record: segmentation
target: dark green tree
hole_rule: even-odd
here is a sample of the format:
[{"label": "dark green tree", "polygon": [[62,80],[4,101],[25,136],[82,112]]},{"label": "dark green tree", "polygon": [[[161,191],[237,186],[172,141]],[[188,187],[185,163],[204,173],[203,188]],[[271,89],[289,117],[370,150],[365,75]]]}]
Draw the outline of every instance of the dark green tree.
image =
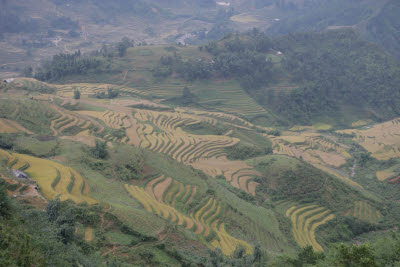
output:
[{"label": "dark green tree", "polygon": [[7,196],[6,189],[3,182],[2,184],[0,180],[0,218],[2,217],[7,218],[10,216],[10,212],[11,206],[10,202]]},{"label": "dark green tree", "polygon": [[319,259],[324,259],[324,254],[322,253],[318,253],[313,250],[312,246],[307,246],[303,248],[302,248],[295,261],[295,265],[298,266],[311,265],[315,265]]},{"label": "dark green tree", "polygon": [[80,91],[79,90],[75,88],[74,91],[74,99],[80,99],[81,95]]},{"label": "dark green tree", "polygon": [[108,98],[111,99],[118,97],[119,93],[119,90],[111,88],[108,88],[107,90]]},{"label": "dark green tree", "polygon": [[118,42],[117,46],[118,54],[121,58],[122,57],[126,55],[126,52],[129,47],[133,47],[134,43],[133,41],[126,37],[125,37],[119,42]]},{"label": "dark green tree", "polygon": [[96,140],[96,145],[91,150],[92,155],[96,158],[100,159],[104,159],[108,157],[108,155],[107,142],[103,142],[103,141]]},{"label": "dark green tree", "polygon": [[33,75],[33,70],[32,66],[28,66],[26,67],[25,67],[22,73],[23,76],[26,77],[32,77]]},{"label": "dark green tree", "polygon": [[363,244],[359,246],[354,245],[350,246],[349,245],[341,244],[336,248],[336,252],[333,261],[334,266],[343,267],[376,267],[380,266],[376,261],[375,257],[374,252],[368,244]]},{"label": "dark green tree", "polygon": [[47,205],[46,208],[46,213],[48,217],[50,222],[52,222],[56,220],[59,214],[60,210],[60,200],[58,199],[54,200],[50,200]]}]

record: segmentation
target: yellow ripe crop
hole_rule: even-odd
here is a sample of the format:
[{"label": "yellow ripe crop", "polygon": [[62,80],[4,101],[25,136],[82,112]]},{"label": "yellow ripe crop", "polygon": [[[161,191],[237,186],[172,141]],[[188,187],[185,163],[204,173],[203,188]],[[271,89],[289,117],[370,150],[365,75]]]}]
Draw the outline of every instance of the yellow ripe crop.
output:
[{"label": "yellow ripe crop", "polygon": [[334,215],[330,213],[330,211],[324,208],[320,207],[316,205],[308,205],[310,206],[299,207],[293,206],[289,208],[286,212],[286,216],[289,217],[292,222],[292,232],[295,239],[299,246],[304,247],[310,245],[317,251],[324,251],[320,244],[316,241],[315,236],[315,230],[321,225],[334,218]]},{"label": "yellow ripe crop", "polygon": [[[86,181],[84,181],[80,174],[71,168],[52,161],[38,158],[23,154],[9,153],[3,150],[0,150],[0,154],[2,157],[13,158],[17,158],[18,160],[16,167],[21,167],[27,163],[29,166],[25,171],[28,175],[38,183],[41,191],[46,198],[50,199],[54,199],[58,197],[62,200],[70,199],[76,203],[86,202],[89,204],[94,204],[98,202],[88,195],[88,185]],[[69,192],[68,188],[71,182],[72,188]],[[59,175],[57,183],[54,182]],[[71,180],[73,176],[73,183]]]},{"label": "yellow ripe crop", "polygon": [[355,201],[353,207],[347,211],[346,210],[345,216],[349,216],[350,215],[359,219],[365,221],[372,223],[376,223],[380,220],[381,216],[381,213],[370,205],[369,203],[364,200],[360,201]]},{"label": "yellow ripe crop", "polygon": [[221,211],[221,206],[216,199],[211,198],[194,214],[190,217],[185,215],[169,204],[175,202],[178,196],[183,194],[182,201],[189,196],[189,191],[192,192],[190,197],[186,204],[190,202],[192,197],[196,192],[196,187],[185,186],[181,183],[174,181],[170,178],[165,178],[162,176],[147,183],[145,189],[135,186],[126,184],[125,187],[129,194],[141,203],[148,212],[154,213],[178,225],[186,224],[185,229],[191,230],[200,235],[208,236],[213,229],[219,238],[210,242],[210,245],[216,248],[220,248],[226,255],[232,254],[239,245],[244,246],[248,254],[252,253],[252,247],[248,244],[229,235],[226,231],[223,223],[219,224],[217,219],[220,215]]}]

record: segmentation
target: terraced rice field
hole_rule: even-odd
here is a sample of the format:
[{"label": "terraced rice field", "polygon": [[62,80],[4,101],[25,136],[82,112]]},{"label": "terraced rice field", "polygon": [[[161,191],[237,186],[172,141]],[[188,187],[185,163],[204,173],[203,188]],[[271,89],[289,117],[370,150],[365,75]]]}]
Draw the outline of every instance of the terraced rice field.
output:
[{"label": "terraced rice field", "polygon": [[145,92],[148,94],[159,97],[165,98],[178,96],[182,94],[182,91],[184,87],[186,87],[190,88],[191,84],[186,83],[182,82],[171,82],[167,83],[163,83],[162,85],[154,84],[150,85],[152,86],[145,86],[139,87],[141,91]]},{"label": "terraced rice field", "polygon": [[143,205],[146,210],[174,223],[205,237],[208,237],[214,231],[217,237],[210,242],[211,246],[221,249],[225,255],[229,255],[233,253],[237,246],[241,245],[245,247],[248,254],[252,253],[252,247],[244,241],[236,239],[226,232],[224,223],[220,221],[221,216],[223,212],[223,208],[219,201],[213,198],[210,198],[198,204],[193,210],[188,212],[177,208],[178,202],[186,206],[191,203],[196,192],[196,187],[183,184],[168,177],[161,176],[147,183],[144,188],[131,185],[125,185],[126,191]]},{"label": "terraced rice field", "polygon": [[364,221],[366,221],[372,223],[376,223],[382,218],[382,214],[365,201],[354,201],[354,206],[345,213],[345,216],[352,216]]},{"label": "terraced rice field", "polygon": [[194,114],[200,116],[204,116],[212,118],[229,122],[237,126],[246,128],[247,129],[251,129],[249,128],[255,127],[255,125],[237,116],[220,112],[215,112],[203,111],[185,108],[176,108],[175,111],[183,113]]},{"label": "terraced rice field", "polygon": [[250,117],[261,114],[267,114],[268,112],[260,106],[248,95],[244,91],[238,84],[230,82],[224,82],[220,83],[201,83],[193,85],[192,90],[199,98],[199,103],[204,106],[220,110],[220,111],[232,114],[237,114],[241,116],[246,116]]},{"label": "terraced rice field", "polygon": [[390,178],[396,174],[392,172],[383,171],[379,171],[375,173],[377,174],[376,175],[379,181],[384,181],[388,179],[389,178]]},{"label": "terraced rice field", "polygon": [[131,139],[138,140],[138,146],[149,149],[156,152],[167,154],[176,160],[202,170],[215,177],[220,174],[224,174],[226,178],[232,185],[249,193],[255,195],[256,186],[259,184],[250,180],[256,176],[262,176],[257,172],[249,170],[251,167],[241,162],[236,162],[228,161],[225,156],[224,148],[237,144],[241,140],[224,135],[219,136],[213,135],[198,135],[190,134],[182,130],[179,126],[194,124],[204,121],[214,125],[216,124],[216,120],[212,118],[183,113],[171,112],[158,112],[146,110],[136,110],[135,117],[137,127],[135,132],[136,136]]},{"label": "terraced rice field", "polygon": [[202,158],[206,158],[220,155],[224,155],[224,148],[232,146],[239,142],[239,140],[228,136],[200,135],[187,134],[178,126],[195,124],[204,121],[215,124],[215,120],[192,115],[168,112],[160,112],[141,110],[137,110],[135,117],[141,124],[136,130],[139,141],[139,146],[157,152],[168,154],[179,162],[190,163]]},{"label": "terraced rice field", "polygon": [[87,130],[91,130],[97,133],[101,133],[105,129],[102,125],[91,118],[82,114],[70,111],[54,105],[50,106],[60,115],[56,116],[49,126],[52,131],[54,136],[61,135],[66,131],[71,128],[75,128],[75,132],[79,132]]},{"label": "terraced rice field", "polygon": [[286,210],[286,216],[289,217],[292,223],[292,233],[296,241],[300,247],[311,245],[315,251],[323,251],[322,246],[316,241],[315,232],[318,227],[324,224],[335,217],[329,209],[324,208],[317,205],[310,205],[306,206],[293,206]]},{"label": "terraced rice field", "polygon": [[80,111],[77,113],[84,115],[93,117],[102,120],[108,128],[109,127],[115,129],[127,128],[131,127],[131,125],[127,115],[125,114],[126,113],[109,110],[108,110],[104,112],[90,111]]},{"label": "terraced rice field", "polygon": [[94,204],[99,202],[89,196],[89,192],[90,190],[89,185],[83,177],[73,169],[55,162],[34,157],[22,154],[10,153],[4,150],[0,150],[0,159],[4,160],[10,169],[20,169],[27,173],[31,178],[37,182],[43,195],[48,199],[56,199],[58,196],[62,202],[69,199],[77,203],[87,202],[89,204]]},{"label": "terraced rice field", "polygon": [[284,154],[297,157],[301,156],[310,163],[314,162],[323,165],[338,167],[346,163],[346,159],[352,156],[345,150],[349,148],[338,144],[327,138],[323,137],[317,133],[313,132],[305,132],[297,135],[288,135],[276,137],[269,137],[273,143],[273,147],[277,148],[273,151],[279,154]]},{"label": "terraced rice field", "polygon": [[19,132],[31,134],[33,133],[23,127],[17,123],[11,120],[0,118],[0,133],[15,133]]},{"label": "terraced rice field", "polygon": [[273,137],[275,136],[269,136],[270,139],[273,145],[274,153],[285,155],[297,158],[301,158],[315,167],[334,176],[340,180],[354,187],[361,188],[363,187],[361,185],[342,175],[334,171],[332,168],[339,167],[347,162],[345,160],[351,157],[346,150],[347,148],[319,135],[315,133],[302,133],[301,135],[285,136]]},{"label": "terraced rice field", "polygon": [[123,93],[145,96],[149,94],[145,91],[139,90],[133,88],[108,84],[98,84],[78,83],[74,83],[76,84],[59,85],[55,86],[57,87],[57,94],[58,96],[69,97],[73,97],[75,89],[79,90],[82,96],[84,96],[95,95],[96,93],[107,92],[108,88],[112,88],[116,90],[118,90]]},{"label": "terraced rice field", "polygon": [[373,154],[371,156],[379,160],[388,160],[392,158],[400,157],[400,119],[395,119],[390,121],[375,125],[373,127],[360,130],[352,129],[338,131],[338,133],[350,134],[354,134],[356,136],[352,139]]},{"label": "terraced rice field", "polygon": [[218,119],[223,119],[237,127],[255,127],[250,123],[238,117],[218,112],[204,112],[181,109],[171,112],[164,112],[131,108],[117,105],[102,105],[108,107],[107,111],[102,112],[96,111],[82,111],[72,112],[56,106],[53,107],[60,115],[53,120],[50,126],[56,136],[72,127],[78,128],[77,140],[93,146],[94,139],[87,139],[91,136],[89,129],[95,129],[96,134],[104,131],[104,126],[94,119],[100,120],[108,127],[114,129],[125,129],[127,135],[122,140],[110,135],[103,136],[105,140],[123,142],[171,156],[175,160],[202,170],[213,176],[224,175],[233,186],[255,196],[258,183],[252,181],[254,177],[262,176],[257,171],[252,171],[252,167],[239,161],[230,161],[226,159],[225,148],[233,146],[241,140],[225,135],[197,135],[188,133],[182,130],[181,126],[197,124],[203,122],[216,125]]}]

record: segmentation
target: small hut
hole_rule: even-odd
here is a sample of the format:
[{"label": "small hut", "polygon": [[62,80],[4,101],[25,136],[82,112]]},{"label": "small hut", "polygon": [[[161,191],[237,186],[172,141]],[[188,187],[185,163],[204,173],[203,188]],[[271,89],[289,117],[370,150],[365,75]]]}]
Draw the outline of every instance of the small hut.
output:
[{"label": "small hut", "polygon": [[25,173],[19,170],[14,169],[11,171],[14,176],[14,177],[22,179],[29,179],[29,176]]},{"label": "small hut", "polygon": [[14,81],[14,79],[12,78],[8,79],[3,80],[4,83],[10,83]]}]

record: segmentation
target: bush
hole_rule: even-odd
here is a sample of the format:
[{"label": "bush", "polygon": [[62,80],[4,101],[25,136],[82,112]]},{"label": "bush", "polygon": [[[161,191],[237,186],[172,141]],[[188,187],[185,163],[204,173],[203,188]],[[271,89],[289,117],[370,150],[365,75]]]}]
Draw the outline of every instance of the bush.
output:
[{"label": "bush", "polygon": [[7,135],[1,134],[0,137],[0,148],[7,149],[9,150],[13,148],[14,144],[12,143],[14,143],[14,139],[9,135]]},{"label": "bush", "polygon": [[263,148],[252,145],[244,145],[240,143],[236,145],[225,149],[228,155],[228,158],[234,160],[242,160],[259,156],[264,155],[271,152],[268,148],[269,147]]},{"label": "bush", "polygon": [[115,98],[119,96],[119,90],[111,88],[108,88],[107,91],[107,93],[103,92],[97,92],[95,95],[96,98],[101,99],[107,99],[105,98],[111,99]]},{"label": "bush", "polygon": [[77,89],[75,89],[74,92],[74,99],[80,99],[81,95],[80,91]]},{"label": "bush", "polygon": [[10,210],[11,212],[11,205],[9,200],[7,196],[6,189],[4,185],[5,182],[2,179],[0,182],[0,218],[2,217],[7,218],[11,215]]},{"label": "bush", "polygon": [[108,156],[107,142],[103,142],[103,141],[96,140],[96,144],[94,148],[91,148],[91,153],[93,156],[94,157],[98,159],[106,159]]}]

